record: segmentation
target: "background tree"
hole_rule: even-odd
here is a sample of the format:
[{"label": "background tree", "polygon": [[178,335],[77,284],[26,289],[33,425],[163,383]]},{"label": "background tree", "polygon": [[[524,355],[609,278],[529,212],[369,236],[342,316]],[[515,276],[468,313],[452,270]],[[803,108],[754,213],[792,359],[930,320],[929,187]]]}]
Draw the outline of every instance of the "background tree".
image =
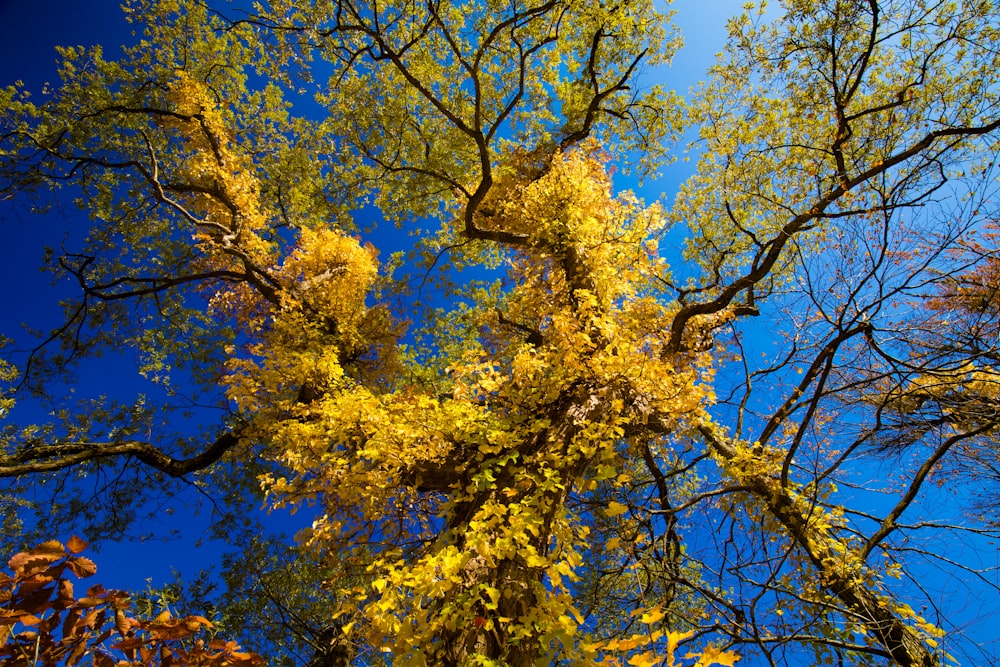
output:
[{"label": "background tree", "polygon": [[[990,227],[995,218],[998,34],[994,4],[843,0],[785,4],[775,18],[752,9],[731,22],[728,49],[691,101],[639,83],[641,68],[669,61],[680,42],[651,2],[604,6],[566,3],[275,3],[227,18],[199,3],[148,1],[126,7],[146,38],[111,62],[98,50],[64,49],[63,84],[38,105],[7,88],[0,154],[4,193],[69,185],[97,223],[78,244],[51,258],[52,269],[77,281],[81,298],[66,304],[66,321],[23,359],[5,401],[26,393],[57,408],[52,423],[7,426],[0,475],[112,475],[122,496],[186,479],[207,490],[231,483],[229,517],[264,493],[277,506],[317,505],[317,517],[299,537],[330,594],[314,596],[287,556],[260,583],[283,581],[277,614],[305,605],[289,655],[318,642],[317,661],[363,660],[387,650],[396,664],[672,663],[687,644],[700,664],[732,664],[734,650],[772,664],[810,659],[866,664],[937,665],[952,646],[969,652],[931,593],[921,614],[917,558],[933,555],[962,572],[946,551],[911,547],[917,530],[991,535],[985,523],[949,526],[918,510],[930,478],[963,484],[968,461],[994,461],[996,429],[995,310],[989,307],[997,260]],[[165,388],[165,400],[65,399],[75,365],[105,349],[135,349],[143,375]],[[700,165],[667,211],[613,190],[609,162],[649,173],[663,165],[678,134],[697,128]],[[410,253],[379,264],[373,245],[390,237],[364,219],[393,221],[415,236]],[[128,524],[78,500],[93,531],[111,536]],[[888,451],[897,457],[896,477],[869,489],[859,484]],[[303,88],[313,83],[321,112],[291,116]],[[683,253],[663,241],[684,237]]]}]

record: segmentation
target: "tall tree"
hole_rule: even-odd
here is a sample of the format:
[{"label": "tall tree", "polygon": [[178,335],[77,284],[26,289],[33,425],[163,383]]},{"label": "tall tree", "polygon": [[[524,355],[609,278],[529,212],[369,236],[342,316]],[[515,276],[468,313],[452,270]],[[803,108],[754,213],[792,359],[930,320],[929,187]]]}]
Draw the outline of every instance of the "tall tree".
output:
[{"label": "tall tree", "polygon": [[[237,489],[232,504],[255,502],[257,485],[276,506],[319,508],[300,541],[329,595],[301,595],[318,584],[286,559],[255,580],[303,643],[316,645],[315,664],[343,664],[391,652],[393,664],[672,664],[686,644],[700,664],[733,664],[737,653],[773,664],[815,659],[863,664],[936,665],[970,644],[950,634],[944,614],[913,611],[920,590],[911,536],[919,530],[991,535],[989,525],[948,526],[919,510],[929,479],[964,484],[963,461],[994,461],[998,422],[994,239],[1000,33],[994,3],[852,0],[785,3],[776,17],[753,8],[731,21],[728,48],[691,101],[643,83],[642,70],[670,61],[680,42],[653,3],[276,2],[230,17],[192,1],[136,0],[125,7],[146,37],[112,61],[99,50],[63,49],[62,84],[37,105],[14,87],[2,92],[1,192],[69,188],[96,224],[49,266],[80,286],[63,323],[15,366],[4,362],[6,412],[21,393],[57,406],[53,422],[6,427],[0,474],[13,480],[115,471],[119,494],[182,480]],[[91,398],[74,407],[63,394],[88,358],[110,349],[134,349],[142,374],[166,388],[166,400]],[[701,162],[667,211],[613,188],[612,166],[650,173],[665,165],[680,133],[695,128]],[[412,234],[410,254],[379,263],[375,245],[395,242],[389,222]],[[887,452],[897,457],[894,478],[873,487],[860,486]],[[185,418],[179,409],[209,404],[222,416]],[[121,528],[98,511],[88,517],[99,534]],[[310,85],[318,91],[307,115],[292,116]]]}]

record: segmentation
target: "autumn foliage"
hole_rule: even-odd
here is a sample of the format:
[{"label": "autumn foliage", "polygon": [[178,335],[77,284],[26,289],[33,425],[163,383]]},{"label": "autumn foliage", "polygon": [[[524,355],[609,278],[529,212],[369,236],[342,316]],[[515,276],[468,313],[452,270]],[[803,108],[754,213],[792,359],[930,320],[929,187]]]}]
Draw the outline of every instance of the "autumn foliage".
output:
[{"label": "autumn foliage", "polygon": [[194,665],[206,667],[248,667],[264,664],[260,657],[241,651],[237,643],[205,636],[213,625],[201,616],[174,618],[167,609],[149,620],[130,616],[132,602],[128,593],[107,589],[98,584],[88,586],[84,594],[77,597],[74,581],[93,577],[98,570],[94,562],[81,555],[87,544],[75,536],[65,544],[50,540],[9,559],[10,573],[0,574],[0,627],[3,633],[3,644],[0,648],[0,664],[11,667],[35,665],[71,667],[81,663],[102,667]]},{"label": "autumn foliage", "polygon": [[[143,36],[112,59],[99,49],[63,49],[62,83],[37,102],[17,85],[0,91],[0,199],[68,187],[93,224],[45,257],[49,270],[75,290],[56,329],[0,362],[1,477],[10,483],[8,516],[18,520],[26,478],[63,501],[43,506],[105,538],[128,533],[141,499],[191,488],[211,499],[215,533],[232,542],[221,614],[289,663],[467,667],[709,665],[756,659],[766,664],[945,665],[953,645],[980,656],[922,577],[927,559],[981,596],[997,592],[978,568],[948,553],[951,536],[968,537],[975,561],[996,535],[995,519],[946,520],[934,494],[999,481],[997,163],[1000,122],[1000,10],[991,1],[787,0],[776,13],[750,3],[729,22],[726,49],[687,100],[643,78],[672,59],[681,42],[657,2],[272,1],[231,17],[197,0],[132,0],[125,8]],[[79,540],[46,544],[11,560],[9,654],[65,661],[251,664],[255,658],[215,639],[202,617],[129,620],[125,595],[94,587],[78,600],[64,574],[93,574]],[[123,350],[150,391],[84,395],[77,372]],[[688,136],[697,165],[673,196],[651,205],[624,186],[670,168]],[[254,509],[310,512],[294,544],[263,540]],[[211,586],[201,579],[186,594],[207,605]],[[22,402],[43,416],[17,421]]]}]

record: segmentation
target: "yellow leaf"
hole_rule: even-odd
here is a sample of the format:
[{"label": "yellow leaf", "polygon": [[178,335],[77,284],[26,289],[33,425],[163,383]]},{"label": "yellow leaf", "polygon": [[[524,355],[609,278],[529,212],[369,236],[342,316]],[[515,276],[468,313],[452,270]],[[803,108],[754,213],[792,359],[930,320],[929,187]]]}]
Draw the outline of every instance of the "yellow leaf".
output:
[{"label": "yellow leaf", "polygon": [[605,515],[610,518],[620,515],[624,513],[628,510],[627,506],[616,501],[610,501],[605,511]]},{"label": "yellow leaf", "polygon": [[682,641],[692,636],[695,633],[692,631],[682,633],[680,632],[669,632],[667,636],[667,664],[672,666],[674,663],[674,654],[680,641]]},{"label": "yellow leaf", "polygon": [[[730,651],[722,651],[713,646],[707,646],[701,654],[699,659],[694,667],[710,667],[714,665],[728,667],[733,667],[736,661],[740,660],[740,656]],[[700,654],[691,654],[687,657],[694,657]]]},{"label": "yellow leaf", "polygon": [[640,621],[645,624],[652,624],[657,622],[665,616],[665,612],[661,608],[661,604],[656,605],[641,615]]},{"label": "yellow leaf", "polygon": [[628,664],[634,667],[650,667],[659,664],[661,658],[652,651],[648,651],[641,654],[633,656],[627,660]]}]

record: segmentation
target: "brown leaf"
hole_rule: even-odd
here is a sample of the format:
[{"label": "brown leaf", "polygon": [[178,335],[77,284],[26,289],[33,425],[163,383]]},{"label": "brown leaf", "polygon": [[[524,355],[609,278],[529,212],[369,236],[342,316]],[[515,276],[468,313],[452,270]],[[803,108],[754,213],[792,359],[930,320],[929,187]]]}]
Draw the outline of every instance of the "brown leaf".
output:
[{"label": "brown leaf", "polygon": [[183,622],[189,631],[196,632],[203,627],[212,628],[213,624],[205,618],[201,616],[189,616],[183,619]]},{"label": "brown leaf", "polygon": [[90,642],[92,646],[97,646],[103,644],[106,640],[110,638],[113,632],[112,628],[107,628],[98,636]]},{"label": "brown leaf", "polygon": [[72,667],[84,656],[87,651],[88,647],[87,643],[83,641],[78,641],[74,646],[65,660],[65,667]]},{"label": "brown leaf", "polygon": [[15,554],[7,561],[7,565],[13,570],[17,572],[21,565],[26,559],[31,558],[31,554],[22,551]]},{"label": "brown leaf", "polygon": [[132,628],[136,624],[134,620],[127,617],[125,615],[122,611],[116,609],[115,618],[115,628],[122,636],[126,635]]},{"label": "brown leaf", "polygon": [[82,619],[78,625],[79,627],[94,628],[99,626],[98,617],[100,614],[100,610],[96,609],[91,609]]},{"label": "brown leaf", "polygon": [[108,612],[107,607],[103,607],[95,611],[97,612],[96,617],[92,617],[93,611],[87,615],[88,627],[96,630],[104,626],[107,620]]},{"label": "brown leaf", "polygon": [[88,597],[81,597],[77,602],[77,607],[82,608],[88,608],[97,606],[102,604],[105,602],[102,598]]},{"label": "brown leaf", "polygon": [[79,610],[69,610],[63,623],[62,634],[65,639],[74,635],[75,635],[81,618]]},{"label": "brown leaf", "polygon": [[26,626],[33,626],[38,624],[41,622],[41,618],[29,613],[25,613],[20,616],[17,620],[22,624]]},{"label": "brown leaf", "polygon": [[47,570],[49,566],[59,561],[64,556],[50,553],[40,554],[29,552],[21,552],[12,557],[7,563],[17,576],[24,578],[38,574]]},{"label": "brown leaf", "polygon": [[51,609],[52,605],[50,598],[54,590],[50,587],[30,587],[24,595],[26,587],[22,587],[20,599],[16,600],[16,608],[32,614],[39,613]]},{"label": "brown leaf", "polygon": [[20,617],[24,615],[24,612],[16,610],[12,610],[0,609],[0,626],[9,626],[17,623]]},{"label": "brown leaf", "polygon": [[22,582],[16,593],[15,600],[24,599],[40,591],[52,592],[50,585],[53,580],[49,577],[40,575],[36,575]]},{"label": "brown leaf", "polygon": [[57,613],[45,616],[42,619],[38,626],[38,631],[44,635],[51,635],[53,631],[59,626],[61,614],[57,612]]},{"label": "brown leaf", "polygon": [[70,569],[77,577],[82,578],[93,576],[97,571],[97,565],[91,560],[84,557],[74,557],[68,560],[67,564]]},{"label": "brown leaf", "polygon": [[139,647],[144,643],[144,639],[140,637],[128,637],[112,645],[111,648],[119,650],[126,651]]},{"label": "brown leaf", "polygon": [[63,579],[59,581],[57,596],[57,608],[65,608],[74,603],[74,589],[71,581]]},{"label": "brown leaf", "polygon": [[45,556],[53,556],[58,559],[66,556],[66,550],[63,544],[56,540],[49,540],[38,545],[31,549],[29,552],[34,555]]},{"label": "brown leaf", "polygon": [[87,549],[88,544],[87,542],[75,535],[68,540],[66,547],[71,555],[76,555]]}]

